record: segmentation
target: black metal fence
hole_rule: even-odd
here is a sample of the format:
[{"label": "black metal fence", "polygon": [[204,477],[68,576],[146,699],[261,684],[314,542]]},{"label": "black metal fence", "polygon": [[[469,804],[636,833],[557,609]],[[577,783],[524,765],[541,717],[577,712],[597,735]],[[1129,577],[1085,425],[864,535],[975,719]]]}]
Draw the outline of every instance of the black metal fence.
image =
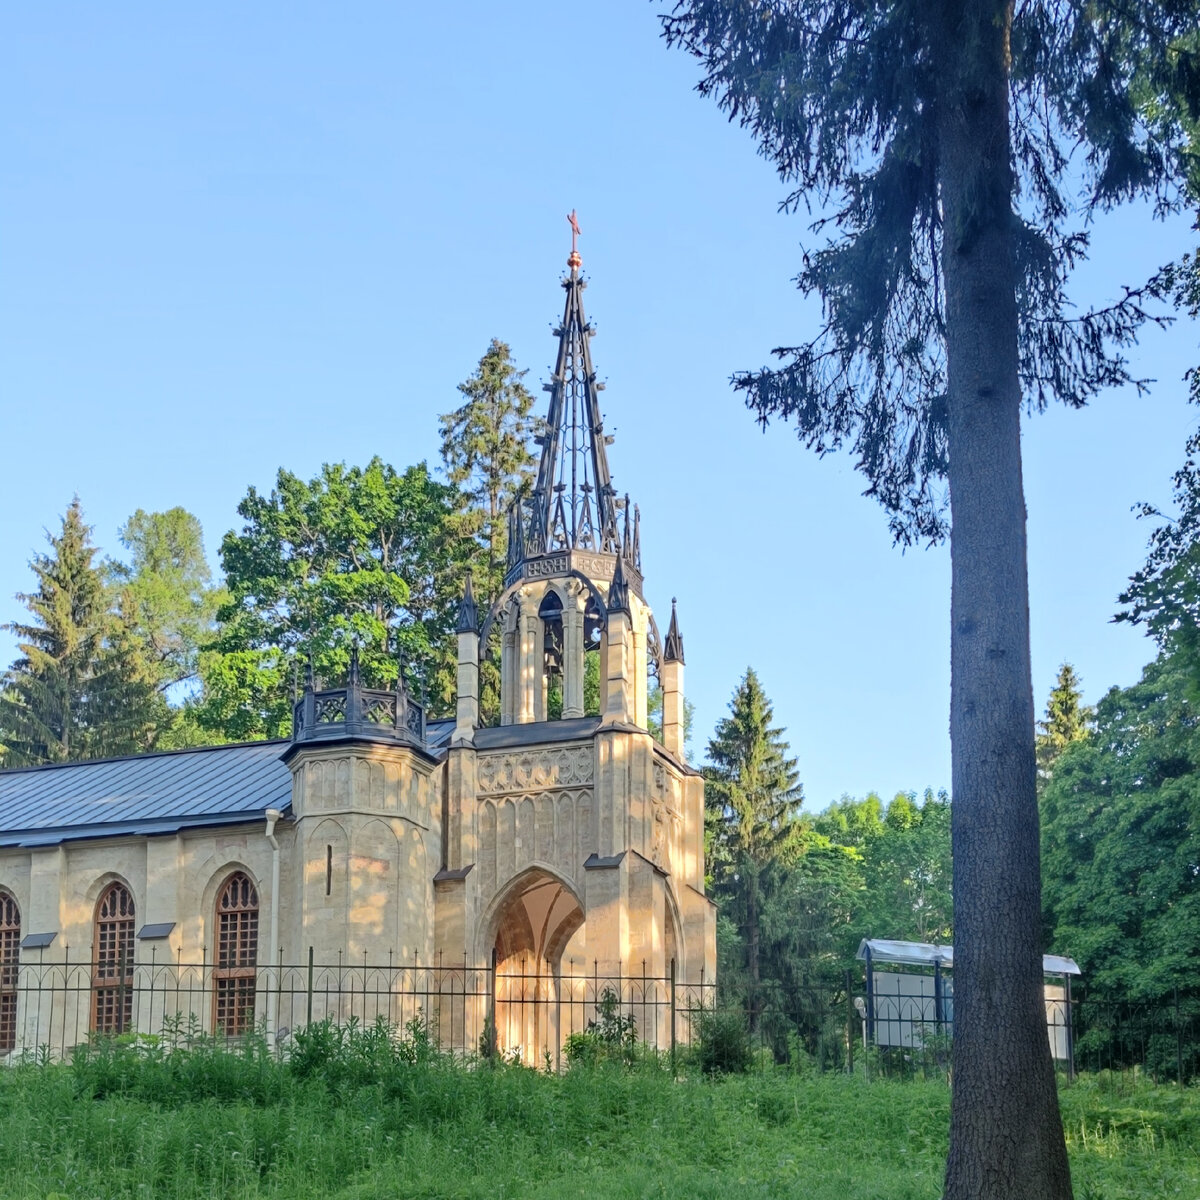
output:
[{"label": "black metal fence", "polygon": [[0,1042],[0,1055],[37,1053],[61,1058],[93,1034],[157,1036],[182,1024],[205,1034],[231,1036],[255,1027],[280,1044],[304,1026],[326,1020],[372,1024],[379,1020],[398,1028],[417,1020],[444,1051],[462,1055],[496,1053],[541,1065],[548,1055],[558,1066],[571,1035],[597,1029],[617,1015],[638,1044],[669,1052],[694,1040],[695,1014],[715,1007],[714,983],[648,975],[644,966],[607,974],[582,962],[566,964],[556,973],[522,960],[482,966],[386,962],[346,956],[322,963],[310,953],[306,961],[226,970],[214,964],[152,957],[127,962],[101,976],[90,961],[22,962],[5,993],[7,1019]]},{"label": "black metal fence", "polygon": [[[0,1056],[30,1054],[60,1059],[95,1032],[156,1037],[182,1026],[214,1036],[229,1036],[253,1027],[282,1047],[296,1031],[320,1021],[373,1023],[380,1020],[397,1029],[418,1021],[442,1050],[458,1055],[497,1054],[540,1066],[562,1067],[582,1034],[619,1040],[640,1051],[676,1054],[693,1050],[706,1062],[700,1044],[705,1038],[737,1044],[746,1065],[898,1076],[945,1074],[951,1066],[953,1007],[918,995],[867,995],[857,972],[846,972],[840,985],[825,981],[783,993],[765,987],[756,996],[722,994],[711,980],[651,975],[643,965],[609,974],[583,962],[565,963],[558,973],[522,960],[480,966],[386,962],[344,956],[333,962],[319,962],[310,954],[306,961],[225,972],[212,963],[150,958],[125,963],[101,978],[90,961],[23,962],[3,978]],[[1056,1063],[1063,1073],[1138,1067],[1159,1080],[1189,1081],[1200,1076],[1200,999],[1175,995],[1165,1004],[1126,1004],[1080,995],[1047,998],[1047,1033]],[[97,995],[116,989],[115,1002],[97,1006]]]}]

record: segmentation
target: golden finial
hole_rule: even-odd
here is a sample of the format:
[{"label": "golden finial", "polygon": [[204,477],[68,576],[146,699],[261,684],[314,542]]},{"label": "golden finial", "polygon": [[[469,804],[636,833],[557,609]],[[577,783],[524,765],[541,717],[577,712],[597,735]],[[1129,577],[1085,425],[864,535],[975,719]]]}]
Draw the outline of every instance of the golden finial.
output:
[{"label": "golden finial", "polygon": [[577,239],[581,231],[578,224],[575,210],[573,209],[567,218],[572,231],[572,247],[567,262],[572,271],[576,271],[582,266],[582,260],[577,248]]}]

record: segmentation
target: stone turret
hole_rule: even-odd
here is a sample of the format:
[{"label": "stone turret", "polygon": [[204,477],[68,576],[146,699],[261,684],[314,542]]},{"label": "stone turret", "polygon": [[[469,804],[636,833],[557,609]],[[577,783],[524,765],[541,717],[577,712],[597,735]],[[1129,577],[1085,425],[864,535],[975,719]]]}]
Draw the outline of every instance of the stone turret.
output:
[{"label": "stone turret", "polygon": [[299,954],[312,944],[321,956],[341,947],[348,956],[383,963],[395,958],[429,960],[433,950],[433,924],[428,915],[428,884],[440,861],[442,820],[437,761],[426,745],[424,707],[410,696],[401,668],[393,689],[364,688],[355,649],[344,686],[318,689],[308,671],[303,696],[294,707],[292,741],[281,756],[293,775],[292,804],[300,869],[295,872],[297,894],[285,900],[284,942]]}]

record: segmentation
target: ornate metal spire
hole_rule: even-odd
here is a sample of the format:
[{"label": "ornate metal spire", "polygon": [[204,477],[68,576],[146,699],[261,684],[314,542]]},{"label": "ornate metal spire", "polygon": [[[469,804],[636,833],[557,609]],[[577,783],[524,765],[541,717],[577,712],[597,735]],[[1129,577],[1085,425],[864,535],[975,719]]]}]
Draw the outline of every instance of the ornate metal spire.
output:
[{"label": "ornate metal spire", "polygon": [[604,434],[598,396],[604,385],[597,381],[589,347],[594,330],[585,317],[582,296],[586,283],[580,276],[581,259],[577,250],[578,224],[572,211],[572,252],[568,259],[569,275],[563,284],[567,296],[562,323],[555,331],[560,346],[551,380],[545,387],[551,398],[541,442],[542,453],[529,513],[529,549],[536,554],[571,549],[618,553],[621,545],[617,497],[612,485],[605,449],[612,439]]},{"label": "ornate metal spire", "polygon": [[523,575],[548,577],[578,570],[596,580],[612,578],[612,556],[622,558],[629,585],[641,595],[640,516],[627,497],[619,498],[613,485],[606,454],[613,437],[605,434],[598,396],[605,386],[597,380],[589,343],[594,331],[584,312],[582,293],[587,284],[580,276],[582,260],[578,250],[579,225],[574,211],[568,217],[572,233],[572,249],[567,261],[569,273],[562,283],[566,296],[562,322],[554,331],[559,347],[551,379],[544,387],[551,399],[540,435],[541,455],[533,493],[512,506],[509,515],[509,545],[505,579],[509,583]]},{"label": "ornate metal spire", "polygon": [[679,630],[676,607],[676,600],[673,596],[671,619],[663,650],[663,660],[667,662],[674,662],[685,663],[683,641]]}]

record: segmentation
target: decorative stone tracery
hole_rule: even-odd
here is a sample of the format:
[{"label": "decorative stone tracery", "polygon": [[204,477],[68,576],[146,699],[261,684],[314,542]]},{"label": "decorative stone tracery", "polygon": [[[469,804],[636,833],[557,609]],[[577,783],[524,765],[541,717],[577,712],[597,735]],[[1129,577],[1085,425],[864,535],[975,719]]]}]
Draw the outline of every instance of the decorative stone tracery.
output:
[{"label": "decorative stone tracery", "polygon": [[478,795],[485,796],[533,791],[549,788],[588,786],[593,782],[594,766],[594,752],[590,743],[582,746],[571,746],[549,749],[479,755],[477,766]]}]

